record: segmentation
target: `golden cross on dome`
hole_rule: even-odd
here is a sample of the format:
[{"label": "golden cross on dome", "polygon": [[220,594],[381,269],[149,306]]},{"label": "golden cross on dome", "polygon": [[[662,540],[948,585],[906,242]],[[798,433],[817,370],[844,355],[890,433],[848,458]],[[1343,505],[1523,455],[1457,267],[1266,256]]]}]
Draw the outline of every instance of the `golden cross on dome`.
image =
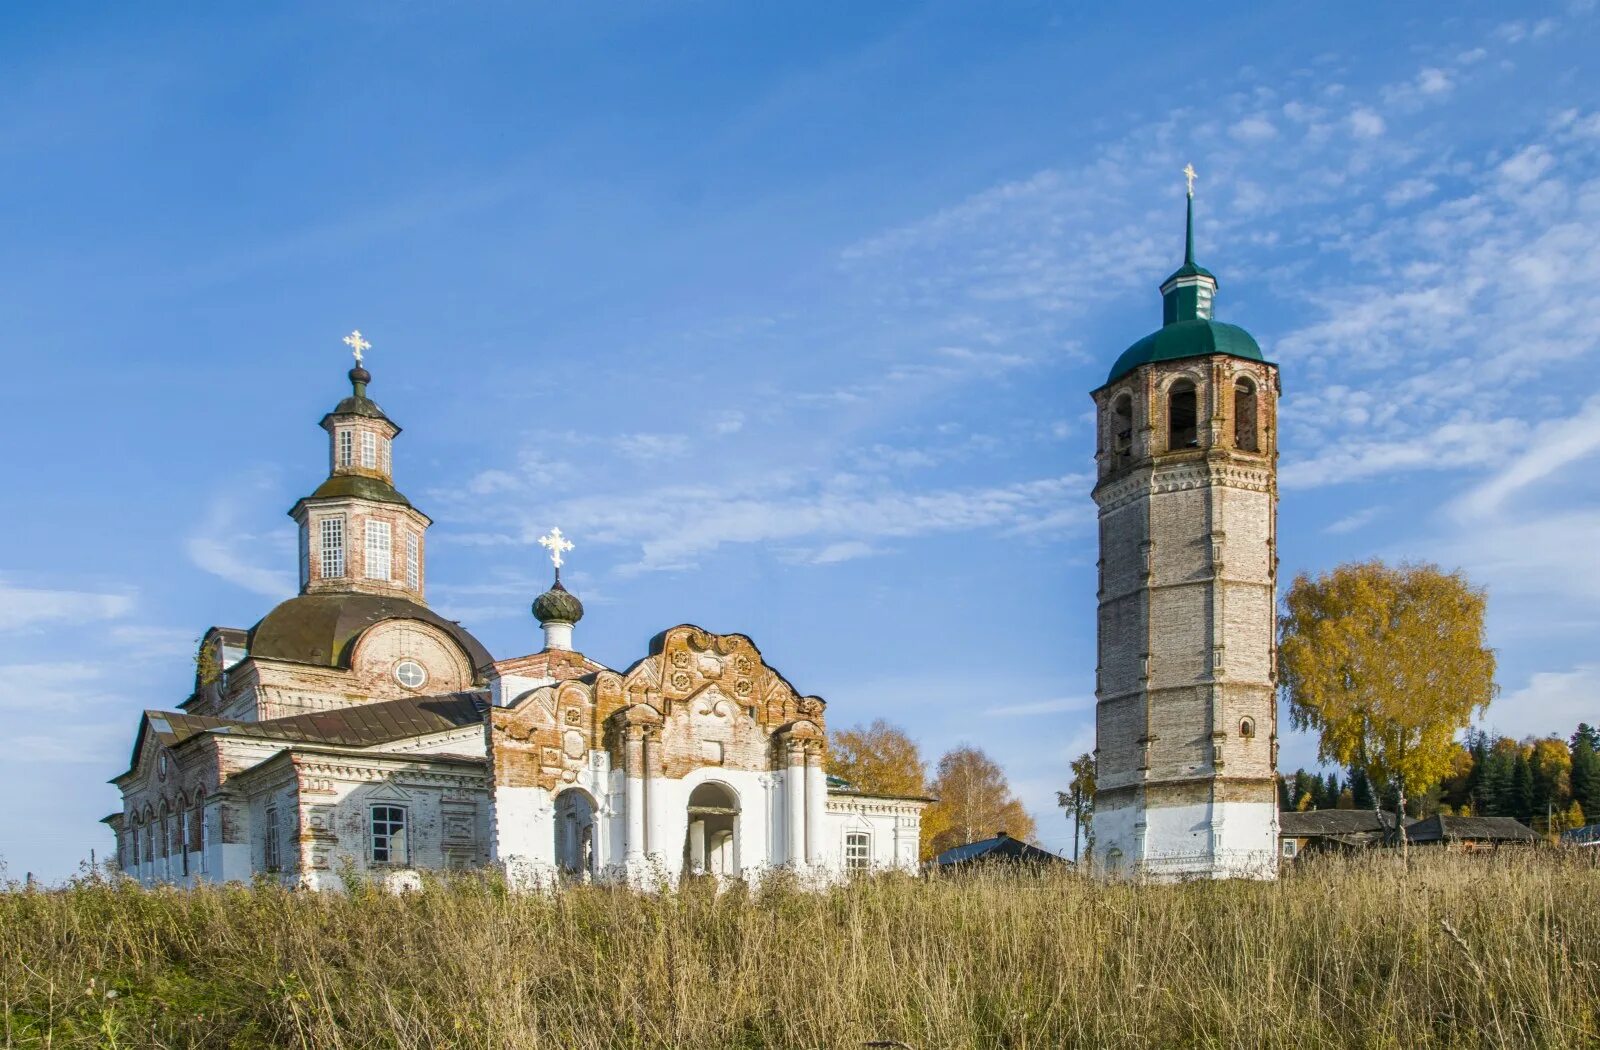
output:
[{"label": "golden cross on dome", "polygon": [[557,571],[562,566],[564,553],[573,550],[575,545],[565,538],[558,527],[554,527],[549,534],[538,539],[538,543],[550,551],[551,559]]},{"label": "golden cross on dome", "polygon": [[363,337],[358,328],[342,340],[346,344],[351,347],[356,362],[358,366],[362,364],[364,351],[371,348],[371,344]]},{"label": "golden cross on dome", "polygon": [[1184,167],[1183,172],[1186,179],[1188,196],[1193,198],[1194,184],[1197,174],[1191,162]]}]

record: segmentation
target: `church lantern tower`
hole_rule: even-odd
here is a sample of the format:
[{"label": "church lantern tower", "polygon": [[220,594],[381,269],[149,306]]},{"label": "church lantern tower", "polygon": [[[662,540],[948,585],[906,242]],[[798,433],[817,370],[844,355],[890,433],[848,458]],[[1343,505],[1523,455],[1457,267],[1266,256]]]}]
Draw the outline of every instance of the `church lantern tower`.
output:
[{"label": "church lantern tower", "polygon": [[1190,166],[1185,263],[1162,283],[1163,327],[1125,350],[1093,397],[1097,414],[1097,482],[1093,492],[1099,515],[1096,864],[1109,875],[1163,877],[1275,877],[1277,857],[1275,631],[1278,372],[1246,331],[1212,318],[1217,279],[1194,258],[1193,170]]},{"label": "church lantern tower", "polygon": [[355,353],[356,363],[348,374],[353,391],[320,421],[329,438],[329,476],[312,494],[298,501],[289,513],[299,527],[300,594],[357,593],[401,598],[423,604],[425,589],[425,533],[432,521],[394,488],[391,446],[400,429],[366,393],[372,377],[362,362],[362,353],[370,346],[357,330],[345,339]]}]

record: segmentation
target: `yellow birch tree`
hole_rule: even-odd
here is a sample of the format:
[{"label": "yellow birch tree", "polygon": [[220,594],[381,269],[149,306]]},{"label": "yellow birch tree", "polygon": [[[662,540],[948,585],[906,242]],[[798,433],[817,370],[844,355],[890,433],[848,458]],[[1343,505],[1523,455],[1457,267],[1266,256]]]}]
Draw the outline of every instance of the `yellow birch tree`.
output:
[{"label": "yellow birch tree", "polygon": [[1279,674],[1289,702],[1291,724],[1319,732],[1319,757],[1326,762],[1363,769],[1374,785],[1391,784],[1398,788],[1402,810],[1406,790],[1421,794],[1450,772],[1457,749],[1454,738],[1496,696],[1494,651],[1484,644],[1485,591],[1470,584],[1460,573],[1446,573],[1433,564],[1391,566],[1374,561],[1343,565],[1314,579],[1302,573],[1289,589],[1281,622]]}]

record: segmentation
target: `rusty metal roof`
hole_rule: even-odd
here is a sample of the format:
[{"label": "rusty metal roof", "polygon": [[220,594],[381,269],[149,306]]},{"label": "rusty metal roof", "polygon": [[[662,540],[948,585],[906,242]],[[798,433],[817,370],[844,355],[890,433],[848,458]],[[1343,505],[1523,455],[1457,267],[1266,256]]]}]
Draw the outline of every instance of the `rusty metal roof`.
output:
[{"label": "rusty metal roof", "polygon": [[488,704],[486,692],[462,692],[376,702],[328,711],[260,721],[244,721],[163,711],[146,711],[133,750],[128,773],[133,772],[146,732],[152,732],[164,747],[174,747],[196,736],[208,734],[363,748],[484,723]]}]

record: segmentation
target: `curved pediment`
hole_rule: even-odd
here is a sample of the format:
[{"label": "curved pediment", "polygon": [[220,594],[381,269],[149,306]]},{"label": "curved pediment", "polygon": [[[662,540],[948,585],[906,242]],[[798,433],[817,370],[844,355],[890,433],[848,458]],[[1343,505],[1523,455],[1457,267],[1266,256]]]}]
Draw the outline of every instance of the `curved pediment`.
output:
[{"label": "curved pediment", "polygon": [[694,700],[714,688],[718,698],[745,711],[761,725],[771,729],[803,717],[820,723],[825,705],[821,698],[800,695],[782,674],[767,664],[752,640],[743,634],[718,635],[688,623],[665,630],[652,639],[649,656],[630,667],[623,679],[623,691],[632,703],[648,703],[665,715],[678,705],[693,705]]}]

